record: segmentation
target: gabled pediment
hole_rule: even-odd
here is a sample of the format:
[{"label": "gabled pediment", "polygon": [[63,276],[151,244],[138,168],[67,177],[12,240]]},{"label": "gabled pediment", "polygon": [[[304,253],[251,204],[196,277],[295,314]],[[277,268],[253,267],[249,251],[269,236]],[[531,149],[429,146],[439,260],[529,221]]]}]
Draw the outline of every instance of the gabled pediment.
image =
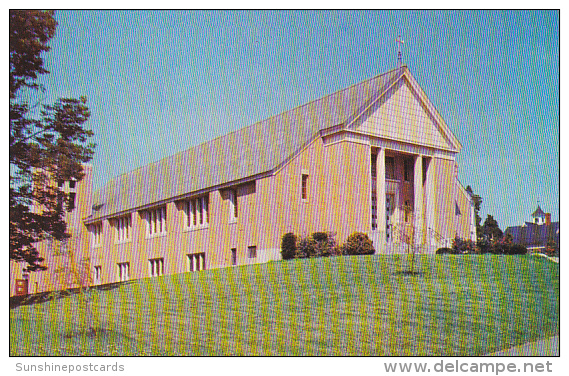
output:
[{"label": "gabled pediment", "polygon": [[410,73],[406,69],[401,77],[376,99],[374,103],[355,119],[349,127],[354,130],[376,136],[381,138],[457,152],[461,149],[461,145],[446,124]]}]

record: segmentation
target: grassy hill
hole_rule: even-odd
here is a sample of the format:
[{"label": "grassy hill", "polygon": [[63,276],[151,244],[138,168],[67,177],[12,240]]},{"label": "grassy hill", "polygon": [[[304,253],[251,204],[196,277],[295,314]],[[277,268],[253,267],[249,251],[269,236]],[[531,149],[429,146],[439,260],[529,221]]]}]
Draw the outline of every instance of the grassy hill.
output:
[{"label": "grassy hill", "polygon": [[480,355],[559,333],[559,265],[544,259],[525,256],[419,256],[416,265],[417,275],[408,275],[400,272],[408,269],[409,259],[405,256],[374,255],[286,261],[161,277],[130,282],[113,289],[95,292],[93,306],[100,330],[96,336],[88,335],[82,322],[83,311],[77,295],[33,305],[24,305],[10,310],[10,355],[390,355]]}]

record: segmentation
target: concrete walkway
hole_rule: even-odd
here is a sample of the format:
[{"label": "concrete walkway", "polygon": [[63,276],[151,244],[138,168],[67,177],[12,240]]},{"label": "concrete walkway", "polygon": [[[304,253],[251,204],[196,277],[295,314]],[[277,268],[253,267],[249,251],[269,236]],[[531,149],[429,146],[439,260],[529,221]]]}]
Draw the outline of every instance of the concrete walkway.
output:
[{"label": "concrete walkway", "polygon": [[541,253],[534,253],[536,254],[532,254],[532,256],[542,257],[547,259],[553,262],[558,263],[559,263],[559,257],[551,257]]},{"label": "concrete walkway", "polygon": [[525,344],[520,346],[514,347],[489,354],[485,356],[559,356],[559,335],[557,335],[552,337]]}]

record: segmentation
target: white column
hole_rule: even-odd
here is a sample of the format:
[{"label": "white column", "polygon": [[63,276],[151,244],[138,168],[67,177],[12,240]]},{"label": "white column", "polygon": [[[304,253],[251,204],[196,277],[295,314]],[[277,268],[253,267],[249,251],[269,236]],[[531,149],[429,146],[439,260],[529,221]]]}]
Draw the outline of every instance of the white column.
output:
[{"label": "white column", "polygon": [[376,247],[377,253],[385,253],[386,249],[386,188],[385,165],[385,148],[379,148],[376,163],[376,185],[377,207],[377,221],[380,243]]},{"label": "white column", "polygon": [[423,159],[422,155],[418,155],[415,157],[414,174],[414,178],[413,182],[414,186],[414,214],[415,242],[415,246],[420,246],[424,245],[423,235],[424,231],[424,219],[423,196]]},{"label": "white column", "polygon": [[430,248],[438,248],[437,240],[435,234],[435,217],[434,192],[434,183],[433,172],[434,170],[433,159],[431,158],[427,166],[426,176],[426,180],[424,188],[425,200],[426,205],[425,209],[426,233],[426,241],[429,246],[433,246]]}]

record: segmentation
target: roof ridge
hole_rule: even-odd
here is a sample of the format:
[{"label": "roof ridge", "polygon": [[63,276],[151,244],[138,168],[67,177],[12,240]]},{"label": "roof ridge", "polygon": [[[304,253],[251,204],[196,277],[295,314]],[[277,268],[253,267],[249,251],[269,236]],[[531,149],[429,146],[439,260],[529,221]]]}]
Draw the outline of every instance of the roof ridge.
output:
[{"label": "roof ridge", "polygon": [[112,181],[117,181],[122,177],[152,165],[156,165],[163,161],[172,158],[199,147],[199,146],[207,144],[224,137],[227,137],[235,133],[240,132],[288,113],[295,110],[300,109],[327,98],[351,89],[357,86],[394,72],[399,68],[395,68],[388,71],[356,83],[344,88],[326,95],[317,99],[308,102],[302,105],[289,109],[277,114],[243,127],[234,130],[228,133],[223,134],[209,140],[204,141],[200,143],[178,152],[164,157],[152,162],[143,165],[110,178],[107,182],[95,192],[99,192],[109,185]]}]

